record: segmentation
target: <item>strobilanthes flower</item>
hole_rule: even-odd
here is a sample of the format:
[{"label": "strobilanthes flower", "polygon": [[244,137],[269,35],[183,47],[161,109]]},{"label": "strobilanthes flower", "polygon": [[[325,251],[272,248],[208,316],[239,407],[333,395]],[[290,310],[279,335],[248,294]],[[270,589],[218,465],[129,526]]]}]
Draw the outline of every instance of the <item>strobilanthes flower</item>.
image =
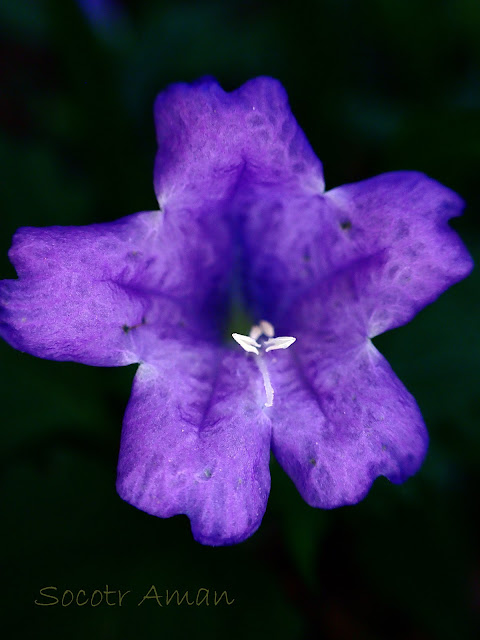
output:
[{"label": "strobilanthes flower", "polygon": [[[131,215],[115,222],[78,227],[22,228],[15,235],[10,255],[19,279],[1,281],[1,335],[14,347],[39,357],[102,366],[139,364],[124,421],[118,467],[118,492],[126,502],[159,517],[187,514],[196,540],[209,545],[235,544],[252,534],[262,521],[270,488],[269,464],[270,448],[309,505],[327,509],[360,501],[380,474],[399,484],[419,469],[427,449],[427,433],[417,404],[370,341],[373,337],[409,321],[417,312],[472,269],[471,259],[447,219],[459,215],[464,203],[455,193],[419,172],[393,172],[325,192],[322,167],[290,111],[282,85],[269,78],[257,78],[227,95],[213,79],[171,86],[156,100],[155,115],[159,147],[153,179],[160,210]],[[227,342],[223,339],[231,307],[241,302],[254,321],[248,336],[235,327]]]}]

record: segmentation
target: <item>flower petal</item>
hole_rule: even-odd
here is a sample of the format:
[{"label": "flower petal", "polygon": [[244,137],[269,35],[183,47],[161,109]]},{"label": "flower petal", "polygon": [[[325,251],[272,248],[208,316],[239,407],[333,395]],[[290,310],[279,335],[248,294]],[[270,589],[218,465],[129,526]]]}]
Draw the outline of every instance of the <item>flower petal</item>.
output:
[{"label": "flower petal", "polygon": [[211,545],[233,544],[246,538],[258,528],[265,510],[270,486],[269,470],[270,423],[263,413],[264,395],[261,379],[252,361],[243,354],[199,344],[188,347],[166,342],[148,365],[141,365],[137,373],[123,428],[118,470],[117,490],[122,498],[143,511],[161,517],[185,514],[190,518],[194,537],[197,541]]},{"label": "flower petal", "polygon": [[358,264],[370,261],[372,266],[369,278],[357,292],[356,313],[366,317],[365,335],[372,337],[407,322],[421,309],[435,299],[450,286],[467,276],[472,267],[472,260],[457,234],[448,225],[449,218],[460,215],[464,203],[454,192],[422,174],[415,172],[393,172],[354,184],[342,186],[317,196],[301,195],[297,192],[276,192],[257,200],[256,215],[250,214],[246,228],[246,241],[249,264],[250,299],[263,302],[259,312],[273,321],[277,330],[293,333],[292,322],[296,322],[298,305],[306,299],[316,306],[329,303],[315,298],[315,289],[327,279]]},{"label": "flower petal", "polygon": [[207,339],[217,337],[226,302],[229,261],[227,235],[207,238],[201,226],[193,220],[185,221],[183,225],[171,225],[158,211],[132,215],[114,222],[80,227],[22,228],[15,235],[10,257],[18,273],[19,279],[0,282],[0,335],[15,347],[39,357],[61,360],[72,360],[92,365],[110,366],[127,364],[145,359],[158,338]]},{"label": "flower petal", "polygon": [[203,212],[205,203],[210,211],[215,208],[215,203],[231,200],[240,183],[245,188],[254,184],[282,184],[292,180],[307,184],[320,193],[323,189],[322,167],[290,111],[286,93],[280,83],[272,78],[260,77],[250,81],[231,93],[226,93],[212,78],[205,78],[191,85],[175,83],[158,96],[155,107],[155,116],[159,149],[156,161],[154,183],[161,209],[169,205],[178,211],[180,205],[195,204],[195,209]]},{"label": "flower petal", "polygon": [[383,253],[384,257],[382,268],[371,281],[371,287],[363,292],[363,297],[369,300],[369,336],[373,337],[389,329],[405,324],[421,309],[434,300],[449,287],[467,276],[473,267],[473,262],[457,233],[449,227],[448,220],[461,214],[465,204],[457,194],[421,173],[404,171],[384,174],[355,184],[346,185],[330,191],[325,197],[335,204],[337,216],[344,220],[345,231],[352,244],[350,256],[355,257]]},{"label": "flower petal", "polygon": [[383,475],[393,482],[400,483],[417,471],[426,453],[428,437],[420,412],[414,400],[373,345],[368,341],[334,358],[331,344],[306,344],[292,352],[280,352],[271,367],[272,382],[276,392],[272,411],[273,433],[273,451],[279,462],[295,483],[303,498],[313,507],[332,508],[358,502],[366,495],[376,477]]}]

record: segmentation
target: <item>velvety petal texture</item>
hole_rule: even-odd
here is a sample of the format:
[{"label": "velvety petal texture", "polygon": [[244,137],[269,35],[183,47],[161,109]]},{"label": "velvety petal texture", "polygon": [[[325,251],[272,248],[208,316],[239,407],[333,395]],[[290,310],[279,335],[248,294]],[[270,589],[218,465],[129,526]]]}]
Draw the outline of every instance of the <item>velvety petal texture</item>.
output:
[{"label": "velvety petal texture", "polygon": [[[299,186],[277,190],[264,189],[251,199],[244,225],[243,240],[249,260],[245,263],[247,293],[260,317],[267,317],[283,331],[298,325],[297,306],[306,297],[319,307],[325,300],[313,301],[316,289],[339,272],[356,265],[370,264],[370,285],[358,290],[358,305],[351,309],[352,320],[359,313],[368,314],[367,334],[372,337],[408,321],[422,308],[435,299],[450,286],[465,277],[472,269],[472,260],[458,236],[448,225],[448,219],[460,215],[464,205],[458,195],[419,172],[395,172],[314,195]],[[311,320],[315,322],[315,315],[310,314]]]},{"label": "velvety petal texture", "polygon": [[175,84],[159,95],[155,105],[155,119],[159,149],[156,159],[154,183],[160,206],[173,216],[188,210],[189,215],[211,216],[214,211],[216,221],[232,212],[237,193],[241,199],[251,189],[260,185],[301,185],[313,192],[322,192],[324,187],[322,167],[290,110],[285,90],[279,82],[271,78],[258,78],[250,81],[231,93],[226,93],[212,78],[205,78],[192,85]]},{"label": "velvety petal texture", "polygon": [[278,354],[271,364],[273,385],[276,391],[276,401],[272,409],[273,437],[272,446],[275,456],[293,480],[304,499],[314,507],[331,508],[356,503],[364,497],[375,479],[381,475],[396,483],[402,482],[418,470],[426,453],[428,437],[420,412],[413,398],[397,378],[385,360],[370,342],[349,350],[338,350],[337,357],[332,358],[331,347],[319,342],[299,345],[295,351]]},{"label": "velvety petal texture", "polygon": [[167,517],[183,513],[189,517],[196,540],[209,545],[230,544],[243,540],[257,529],[264,514],[270,487],[269,465],[271,424],[265,413],[263,387],[251,360],[244,358],[243,354],[201,344],[179,348],[176,342],[165,341],[160,352],[151,357],[149,363],[139,367],[125,418],[119,459],[117,488],[120,496],[138,508],[156,516]]},{"label": "velvety petal texture", "polygon": [[18,280],[5,280],[0,283],[0,334],[16,348],[40,357],[58,360],[70,360],[100,366],[124,365],[145,360],[160,338],[175,337],[181,340],[218,339],[227,301],[227,294],[230,240],[225,231],[210,239],[200,224],[171,225],[160,211],[133,214],[116,222],[79,227],[22,228],[16,233],[9,256],[18,273]]},{"label": "velvety petal texture", "polygon": [[325,197],[331,203],[351,244],[347,260],[376,255],[382,258],[382,267],[372,274],[371,285],[362,291],[363,304],[369,317],[369,333],[371,337],[408,322],[419,310],[434,300],[449,287],[467,276],[473,267],[472,260],[457,234],[448,226],[448,220],[459,215],[465,204],[457,194],[421,173],[399,171],[331,190]]},{"label": "velvety petal texture", "polygon": [[[283,86],[271,78],[256,78],[228,94],[210,77],[191,84],[174,84],[156,98],[155,119],[159,147],[153,179],[160,211],[135,214],[114,222],[81,227],[22,228],[16,234],[10,256],[19,278],[0,282],[0,335],[14,347],[40,357],[106,366],[139,363],[122,431],[117,486],[120,496],[139,509],[160,517],[187,514],[196,540],[209,545],[233,544],[245,539],[258,528],[265,510],[270,486],[269,461],[270,447],[309,505],[330,508],[359,502],[379,475],[400,483],[418,470],[427,450],[427,433],[417,404],[370,341],[373,336],[404,323],[472,269],[471,258],[447,220],[460,214],[464,203],[455,193],[419,172],[393,172],[324,192],[322,166],[291,112]],[[259,340],[248,354],[233,339],[225,340],[230,309],[240,302],[258,325],[254,338],[243,335],[243,345]],[[277,347],[267,353],[264,338],[274,339],[273,327],[285,340],[269,342]]]}]

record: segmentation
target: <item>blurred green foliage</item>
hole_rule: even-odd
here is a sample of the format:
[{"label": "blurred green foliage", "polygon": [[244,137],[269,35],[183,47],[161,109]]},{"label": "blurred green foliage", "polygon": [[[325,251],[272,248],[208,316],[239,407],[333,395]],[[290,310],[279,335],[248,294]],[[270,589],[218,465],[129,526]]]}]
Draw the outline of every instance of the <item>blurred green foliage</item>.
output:
[{"label": "blurred green foliage", "polygon": [[[379,639],[474,639],[480,599],[479,531],[477,522],[480,401],[478,366],[480,358],[478,276],[477,272],[443,296],[407,326],[375,339],[377,345],[418,400],[431,434],[431,449],[422,471],[401,487],[380,478],[361,505],[321,512],[307,507],[276,462],[272,461],[272,493],[262,527],[249,541],[235,547],[211,550],[193,542],[185,516],[162,521],[134,509],[117,498],[114,486],[120,427],[135,368],[99,369],[37,360],[1,344],[3,434],[2,473],[4,625],[13,624],[18,637],[58,638],[203,637]],[[227,90],[258,74],[277,76],[287,88],[293,110],[324,164],[328,188],[398,168],[423,171],[459,192],[468,202],[465,217],[454,223],[474,256],[479,256],[480,76],[480,4],[475,0],[320,0],[316,2],[129,1],[3,0],[0,6],[1,49],[0,138],[2,230],[0,256],[1,277],[15,277],[6,253],[18,225],[89,224],[156,207],[151,180],[155,146],[152,110],[154,96],[170,82],[214,74]],[[135,598],[123,607],[35,607],[40,588],[100,590],[131,590]],[[152,601],[136,605],[153,583],[159,591],[227,590],[232,606],[158,606]],[[94,4],[104,5],[104,12],[88,12]]]}]

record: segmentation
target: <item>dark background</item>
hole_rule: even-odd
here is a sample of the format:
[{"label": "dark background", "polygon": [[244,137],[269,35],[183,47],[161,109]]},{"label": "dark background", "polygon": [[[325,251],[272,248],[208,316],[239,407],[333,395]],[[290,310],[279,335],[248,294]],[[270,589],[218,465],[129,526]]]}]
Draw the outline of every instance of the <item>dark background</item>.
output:
[{"label": "dark background", "polygon": [[[480,360],[478,275],[476,271],[405,326],[374,341],[419,403],[431,435],[429,455],[419,474],[400,487],[380,478],[362,504],[329,512],[307,507],[276,463],[272,461],[272,492],[262,528],[249,540],[232,548],[206,548],[192,541],[187,517],[159,520],[124,504],[115,493],[115,469],[122,418],[135,368],[104,369],[38,360],[0,343],[2,430],[2,628],[13,624],[17,637],[58,638],[196,638],[473,639],[480,598],[479,531],[477,521],[479,482]],[[475,258],[479,257],[480,77],[480,3],[476,0],[321,0],[317,2],[96,2],[3,0],[0,4],[1,62],[0,85],[1,277],[16,276],[6,256],[14,230],[22,225],[72,225],[111,220],[138,211],[156,208],[152,180],[155,140],[152,113],[153,97],[170,82],[214,74],[228,91],[256,75],[273,75],[285,84],[296,117],[324,164],[327,188],[397,169],[420,169],[460,193],[468,203],[464,218],[454,223]],[[107,583],[112,590],[132,590],[122,606],[34,606],[41,587],[56,586],[60,597],[65,589],[104,590]],[[163,596],[166,589],[228,591],[232,606],[159,606],[152,600],[136,606],[153,583]]]}]

